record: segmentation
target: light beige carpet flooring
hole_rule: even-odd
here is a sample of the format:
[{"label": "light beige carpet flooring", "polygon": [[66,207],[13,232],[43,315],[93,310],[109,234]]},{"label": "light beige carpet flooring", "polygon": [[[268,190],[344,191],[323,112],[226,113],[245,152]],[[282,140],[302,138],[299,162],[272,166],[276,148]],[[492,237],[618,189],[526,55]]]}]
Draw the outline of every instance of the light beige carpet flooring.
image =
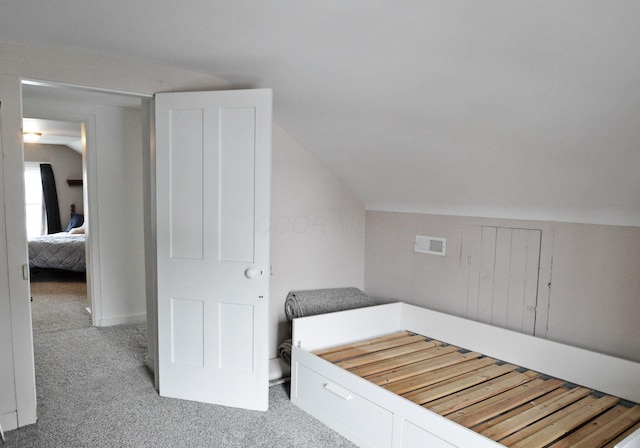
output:
[{"label": "light beige carpet flooring", "polygon": [[33,329],[35,333],[58,331],[87,327],[91,326],[91,316],[85,309],[91,305],[87,299],[86,283],[80,281],[68,282],[46,281],[31,282],[32,314]]}]

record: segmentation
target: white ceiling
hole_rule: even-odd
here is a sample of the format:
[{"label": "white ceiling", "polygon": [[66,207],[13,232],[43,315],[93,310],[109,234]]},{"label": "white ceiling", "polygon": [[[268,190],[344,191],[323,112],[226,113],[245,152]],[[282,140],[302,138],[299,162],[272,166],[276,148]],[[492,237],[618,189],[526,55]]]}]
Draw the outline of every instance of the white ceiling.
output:
[{"label": "white ceiling", "polygon": [[[23,111],[31,110],[36,104],[58,103],[62,104],[67,103],[92,104],[106,106],[141,108],[141,101],[140,97],[129,95],[103,92],[95,90],[72,88],[60,84],[31,81],[23,81],[22,92]],[[57,120],[52,120],[30,117],[26,112],[23,121],[23,132],[41,134],[40,138],[36,143],[41,144],[64,145],[82,154],[81,123]]]},{"label": "white ceiling", "polygon": [[275,121],[337,174],[364,202],[367,208],[516,218],[640,225],[640,3],[636,0],[430,0],[370,1],[238,0],[233,1],[193,0],[188,2],[149,0],[96,2],[83,0],[6,0],[0,6],[0,41],[71,48],[185,68],[223,77],[235,87],[273,87]]},{"label": "white ceiling", "polygon": [[81,128],[81,124],[72,122],[64,121],[27,118],[23,118],[23,133],[31,133],[40,134],[40,138],[34,143],[41,144],[61,145],[69,147],[78,153],[82,153]]}]

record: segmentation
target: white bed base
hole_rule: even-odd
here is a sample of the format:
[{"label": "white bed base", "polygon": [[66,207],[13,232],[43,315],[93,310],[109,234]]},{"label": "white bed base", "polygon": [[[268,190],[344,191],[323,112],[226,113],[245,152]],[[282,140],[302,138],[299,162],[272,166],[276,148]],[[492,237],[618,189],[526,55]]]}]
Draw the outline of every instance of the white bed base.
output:
[{"label": "white bed base", "polygon": [[[374,337],[398,331],[407,330],[531,369],[566,381],[584,386],[640,404],[640,363],[625,360],[533,337],[402,303],[394,303],[372,307],[294,319],[293,324],[293,341],[291,397],[292,402],[361,447],[424,448],[496,448],[502,445],[313,355],[312,351]],[[615,446],[619,448],[640,448],[640,429]]]}]

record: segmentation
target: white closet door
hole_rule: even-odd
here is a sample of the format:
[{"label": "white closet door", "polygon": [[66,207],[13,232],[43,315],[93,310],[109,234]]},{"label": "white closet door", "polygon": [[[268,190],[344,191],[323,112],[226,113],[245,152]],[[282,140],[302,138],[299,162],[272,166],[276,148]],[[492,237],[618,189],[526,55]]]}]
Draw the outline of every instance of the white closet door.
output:
[{"label": "white closet door", "polygon": [[535,229],[524,229],[483,226],[469,226],[464,229],[462,253],[462,294],[460,306],[460,313],[463,317],[528,334],[533,335],[535,330],[539,277],[541,242],[542,231]]}]

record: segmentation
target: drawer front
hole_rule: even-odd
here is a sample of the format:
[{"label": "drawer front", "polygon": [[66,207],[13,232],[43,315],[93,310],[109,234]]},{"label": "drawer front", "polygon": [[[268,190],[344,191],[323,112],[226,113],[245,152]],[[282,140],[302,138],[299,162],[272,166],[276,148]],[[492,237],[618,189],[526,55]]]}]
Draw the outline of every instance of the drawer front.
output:
[{"label": "drawer front", "polygon": [[401,448],[423,448],[427,447],[432,448],[457,448],[456,446],[449,443],[427,431],[406,420],[403,420],[402,425],[402,439]]},{"label": "drawer front", "polygon": [[317,410],[325,421],[339,432],[344,433],[349,433],[366,446],[375,447],[392,447],[392,435],[393,417],[392,413],[328,379],[303,365],[297,364],[297,398]]}]

